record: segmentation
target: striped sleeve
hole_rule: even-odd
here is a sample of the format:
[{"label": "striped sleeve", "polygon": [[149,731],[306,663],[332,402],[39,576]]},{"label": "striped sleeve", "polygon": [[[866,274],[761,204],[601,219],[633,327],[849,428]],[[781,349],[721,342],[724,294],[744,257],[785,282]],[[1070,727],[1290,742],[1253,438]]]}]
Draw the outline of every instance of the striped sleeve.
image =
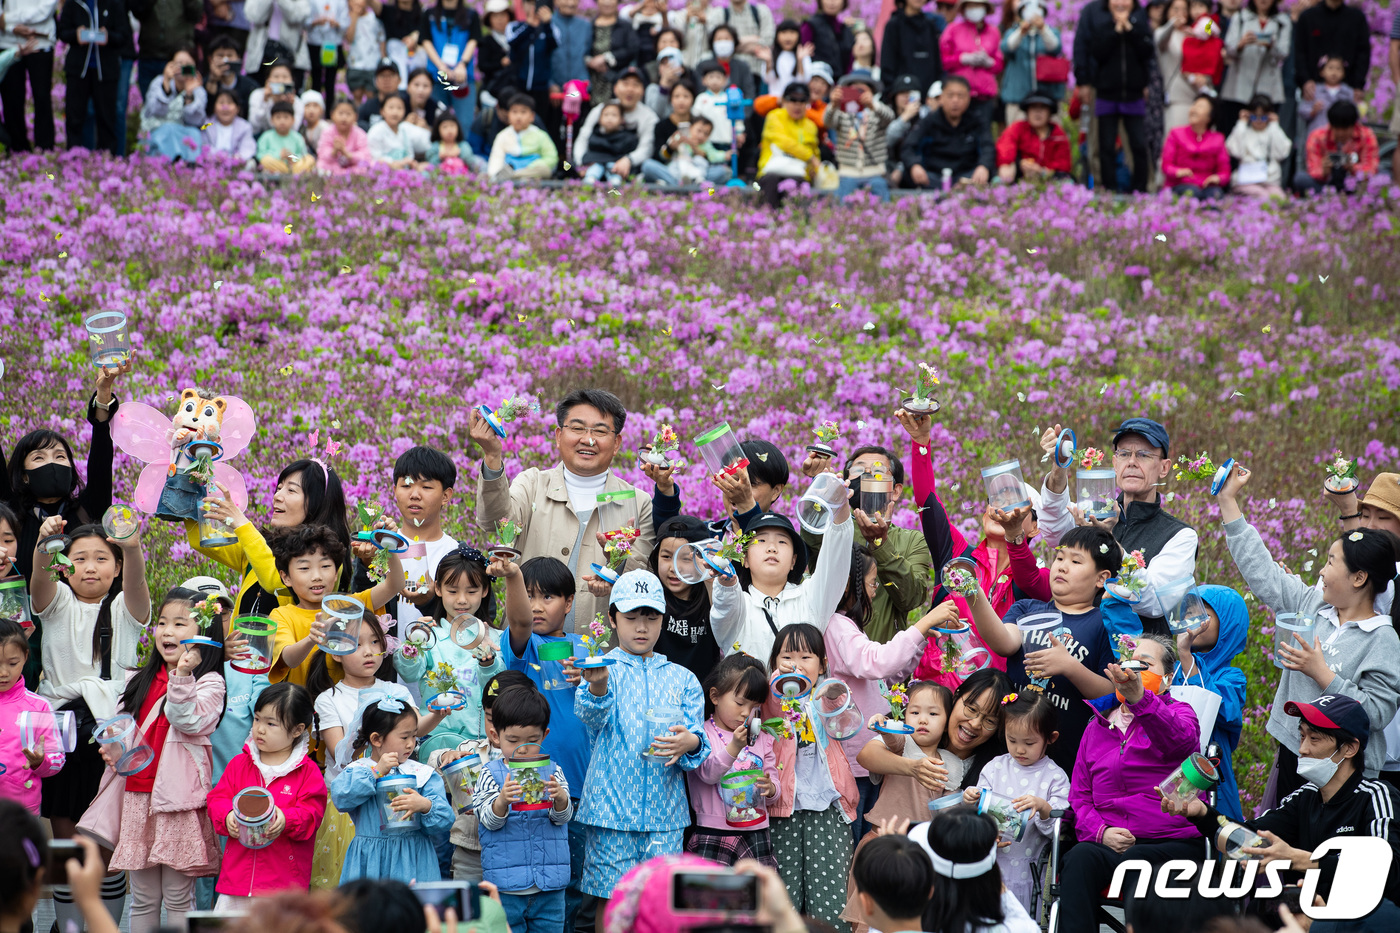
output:
[{"label": "striped sleeve", "polygon": [[482,827],[494,831],[501,830],[505,826],[506,817],[496,815],[491,806],[502,790],[488,770],[483,769],[479,777],[473,796],[473,805]]}]

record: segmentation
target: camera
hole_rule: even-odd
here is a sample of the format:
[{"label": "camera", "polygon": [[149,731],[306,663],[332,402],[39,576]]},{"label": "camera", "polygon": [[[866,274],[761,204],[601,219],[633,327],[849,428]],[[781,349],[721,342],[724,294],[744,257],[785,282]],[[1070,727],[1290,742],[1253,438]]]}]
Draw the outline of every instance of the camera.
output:
[{"label": "camera", "polygon": [[68,859],[76,859],[81,866],[85,860],[85,851],[77,841],[72,839],[55,839],[49,842],[49,869],[46,873],[46,884],[51,885],[65,885],[69,883],[66,864]]},{"label": "camera", "polygon": [[475,883],[455,881],[416,883],[412,889],[422,904],[434,906],[441,918],[450,907],[454,911],[459,921],[479,920],[481,916],[479,887]]},{"label": "camera", "polygon": [[728,868],[676,871],[672,877],[672,910],[677,913],[708,913],[755,914],[759,905],[758,876],[738,874]]},{"label": "camera", "polygon": [[188,77],[194,77],[197,73],[197,68],[193,65],[185,65],[181,67],[181,75]]}]

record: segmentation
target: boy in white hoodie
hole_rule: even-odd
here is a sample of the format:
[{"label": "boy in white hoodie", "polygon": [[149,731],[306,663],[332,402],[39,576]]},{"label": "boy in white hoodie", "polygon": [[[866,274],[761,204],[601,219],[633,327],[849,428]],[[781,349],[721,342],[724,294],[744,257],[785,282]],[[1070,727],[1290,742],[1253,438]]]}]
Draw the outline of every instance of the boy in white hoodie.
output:
[{"label": "boy in white hoodie", "polygon": [[1282,171],[1281,164],[1291,154],[1292,142],[1279,125],[1272,101],[1267,95],[1254,95],[1245,111],[1241,111],[1239,119],[1226,141],[1227,150],[1232,157],[1239,160],[1239,168],[1231,175],[1232,188],[1236,193],[1256,198],[1282,197],[1284,192],[1281,186]]}]

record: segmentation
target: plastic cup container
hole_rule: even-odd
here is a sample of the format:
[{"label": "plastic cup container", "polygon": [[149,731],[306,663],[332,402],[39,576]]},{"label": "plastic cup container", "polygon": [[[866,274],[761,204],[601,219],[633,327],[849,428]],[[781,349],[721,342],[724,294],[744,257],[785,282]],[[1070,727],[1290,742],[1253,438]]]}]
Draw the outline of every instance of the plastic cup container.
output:
[{"label": "plastic cup container", "polygon": [[838,475],[831,473],[820,473],[799,500],[797,506],[797,515],[800,525],[809,532],[815,534],[824,534],[833,522],[835,512],[847,501],[847,488]]},{"label": "plastic cup container", "polygon": [[[1169,610],[1167,617],[1168,626],[1172,635],[1198,631],[1209,622],[1209,617],[1207,607],[1193,580],[1187,580],[1184,589],[1180,590],[1181,596]],[[1175,592],[1176,588],[1168,587]]]},{"label": "plastic cup container", "polygon": [[[201,502],[198,524],[201,548],[223,548],[238,543],[237,535],[225,521],[213,518],[206,512]],[[223,499],[223,495],[216,485],[211,484],[206,487],[206,498]]]},{"label": "plastic cup container", "polygon": [[30,600],[24,578],[18,577],[0,583],[0,618],[17,624],[26,629],[34,625]]},{"label": "plastic cup container", "polygon": [[975,642],[972,627],[968,625],[964,625],[960,628],[941,634],[943,657],[941,671],[965,678],[991,664],[991,654],[983,647]]},{"label": "plastic cup container", "polygon": [[1252,830],[1240,824],[1228,820],[1221,815],[1216,836],[1216,848],[1229,860],[1244,860],[1254,857],[1242,851],[1246,847],[1264,847],[1268,845],[1267,841]]},{"label": "plastic cup container", "polygon": [[867,516],[874,517],[878,516],[883,517],[888,508],[893,490],[893,482],[889,474],[877,474],[865,473],[860,478],[860,486],[859,507]]},{"label": "plastic cup container", "polygon": [[26,749],[36,749],[40,740],[44,741],[44,750],[47,754],[59,749],[68,754],[74,752],[77,746],[77,734],[76,719],[73,712],[64,710],[54,711],[26,711],[21,712],[17,717],[16,723],[20,730],[22,747]]},{"label": "plastic cup container", "polygon": [[1076,502],[1084,516],[1105,520],[1113,517],[1117,512],[1116,491],[1116,475],[1112,469],[1099,468],[1077,471],[1074,480],[1074,487],[1077,491]]},{"label": "plastic cup container", "polygon": [[364,606],[358,599],[347,594],[333,593],[323,598],[321,608],[328,621],[328,627],[324,651],[332,655],[343,656],[354,653],[358,648],[358,638],[363,619]]},{"label": "plastic cup container", "polygon": [[1211,791],[1219,784],[1220,776],[1217,766],[1202,754],[1196,752],[1182,762],[1159,787],[1161,793],[1164,798],[1184,806],[1204,793]]},{"label": "plastic cup container", "polygon": [[126,315],[118,311],[100,311],[88,316],[84,322],[88,335],[91,363],[97,367],[119,367],[132,356]]},{"label": "plastic cup container", "polygon": [[1315,619],[1310,616],[1294,613],[1277,613],[1275,619],[1274,665],[1280,669],[1284,669],[1280,647],[1285,644],[1295,648],[1299,647],[1298,637],[1311,648],[1314,639]]},{"label": "plastic cup container", "polygon": [[695,441],[707,470],[710,475],[721,473],[731,474],[748,466],[749,462],[730,426],[726,422],[718,425],[698,436]]},{"label": "plastic cup container", "polygon": [[739,829],[753,827],[767,819],[766,801],[756,782],[762,777],[763,771],[746,770],[742,771],[732,771],[721,778],[718,789],[726,810],[726,821],[728,826]]},{"label": "plastic cup container", "polygon": [[930,812],[935,813],[955,807],[963,803],[963,793],[957,792],[939,797],[929,801],[927,805]]},{"label": "plastic cup container", "polygon": [[486,636],[486,626],[479,618],[468,612],[458,614],[452,619],[449,637],[455,646],[469,651],[480,645]]},{"label": "plastic cup container", "polygon": [[1020,462],[1016,460],[1008,460],[982,470],[981,472],[989,506],[1004,511],[1030,505],[1030,500],[1026,493],[1026,486],[1023,480]]},{"label": "plastic cup container", "polygon": [[[522,787],[521,800],[511,805],[511,810],[524,811],[548,809],[554,805],[545,785],[554,772],[554,766],[549,756],[541,752],[521,755],[518,748],[516,755],[506,761],[511,775]],[[534,747],[538,749],[538,745],[519,746],[519,748]]]},{"label": "plastic cup container", "polygon": [[1013,804],[1013,798],[993,792],[987,788],[982,788],[977,807],[978,814],[990,816],[996,824],[1000,837],[1015,842],[1022,841],[1030,820],[1032,811],[1028,810],[1020,811],[1016,810]]},{"label": "plastic cup container", "polygon": [[1059,627],[1063,622],[1063,615],[1059,612],[1044,612],[1032,614],[1022,615],[1017,620],[1018,627],[1025,636],[1035,632],[1048,631]]},{"label": "plastic cup container", "polygon": [[139,527],[139,518],[134,507],[121,503],[114,503],[105,512],[102,521],[103,528],[108,536],[119,540],[123,540],[131,536]]},{"label": "plastic cup container", "polygon": [[473,808],[472,796],[484,765],[479,754],[468,754],[448,764],[441,769],[441,775],[458,813],[470,812]]},{"label": "plastic cup container", "polygon": [[[647,725],[648,733],[651,737],[669,735],[672,726],[683,724],[683,715],[677,707],[656,707],[647,711],[644,716]],[[672,755],[654,745],[649,745],[639,754],[643,759],[650,762],[664,764]]]},{"label": "plastic cup container", "polygon": [[672,561],[674,573],[682,582],[693,585],[705,582],[710,573],[710,564],[706,554],[719,549],[721,543],[716,539],[708,539],[704,541],[686,543],[674,552]]},{"label": "plastic cup container", "polygon": [[269,619],[257,616],[243,616],[234,620],[232,627],[233,632],[242,636],[247,642],[247,650],[243,656],[230,661],[232,668],[240,672],[254,675],[270,672],[272,665],[272,650],[277,624]]},{"label": "plastic cup container", "polygon": [[981,590],[978,579],[978,568],[976,562],[968,557],[956,557],[944,564],[939,573],[939,582],[947,590],[966,599]]},{"label": "plastic cup container", "polygon": [[574,646],[570,640],[560,640],[541,645],[537,650],[543,689],[550,690],[571,690],[575,687],[565,678],[563,660],[574,656]]},{"label": "plastic cup container", "polygon": [[267,830],[276,812],[276,807],[270,793],[262,787],[252,786],[240,791],[233,799],[233,811],[238,828],[238,840],[245,848],[258,849],[265,847],[273,841]]},{"label": "plastic cup container", "polygon": [[812,707],[820,718],[825,732],[830,738],[842,741],[856,736],[864,726],[864,718],[856,704],[848,686],[840,680],[826,679],[812,689]]},{"label": "plastic cup container", "polygon": [[380,797],[383,825],[386,831],[406,831],[419,829],[419,813],[410,811],[399,811],[392,809],[391,804],[399,796],[408,790],[416,790],[416,780],[413,776],[392,772],[376,782],[376,788]]},{"label": "plastic cup container", "polygon": [[99,722],[94,726],[93,737],[99,745],[115,745],[120,755],[113,769],[119,776],[130,776],[144,770],[154,759],[155,753],[143,740],[134,718],[128,714],[120,714],[112,718]]}]

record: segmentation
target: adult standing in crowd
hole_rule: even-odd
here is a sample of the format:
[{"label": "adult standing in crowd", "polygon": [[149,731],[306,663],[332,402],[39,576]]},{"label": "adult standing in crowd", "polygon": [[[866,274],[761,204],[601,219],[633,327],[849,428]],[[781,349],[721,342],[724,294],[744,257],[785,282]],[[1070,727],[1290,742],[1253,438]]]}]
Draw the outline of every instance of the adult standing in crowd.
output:
[{"label": "adult standing in crowd", "polygon": [[579,0],[557,0],[556,14],[551,21],[559,43],[551,57],[551,91],[562,92],[564,85],[571,81],[589,82],[589,75],[585,62],[589,49],[592,27],[590,21],[578,12]]},{"label": "adult standing in crowd", "polygon": [[244,73],[248,75],[260,75],[274,64],[284,64],[292,69],[294,85],[299,88],[310,63],[302,28],[310,20],[310,0],[247,0],[244,11],[250,23],[251,29],[244,54]]},{"label": "adult standing in crowd", "polygon": [[1027,117],[1019,103],[1033,93],[1057,102],[1063,98],[1070,63],[1063,56],[1060,33],[1045,22],[1045,9],[1039,0],[1017,0],[1003,20],[1006,27],[1001,42],[1005,68],[1002,79],[1000,97],[1006,102],[1005,125],[1009,126]]},{"label": "adult standing in crowd", "polygon": [[1004,67],[1000,31],[985,20],[992,7],[984,0],[959,0],[957,17],[939,37],[944,73],[962,77],[968,84],[972,98],[970,114],[990,126],[994,119],[995,104],[998,93],[998,78]]},{"label": "adult standing in crowd", "polygon": [[1095,0],[1084,12],[1075,37],[1075,71],[1077,79],[1093,88],[1094,117],[1099,163],[1096,184],[1106,190],[1117,190],[1116,153],[1120,122],[1125,145],[1132,158],[1131,191],[1146,192],[1149,170],[1144,121],[1146,108],[1144,94],[1150,81],[1150,62],[1154,47],[1145,12],[1134,0]]},{"label": "adult standing in crowd", "polygon": [[1357,7],[1345,5],[1345,0],[1324,0],[1303,12],[1297,19],[1293,38],[1295,49],[1295,78],[1299,83],[1304,101],[1312,101],[1322,65],[1328,57],[1340,57],[1346,64],[1344,82],[1358,92],[1365,87],[1371,59],[1370,30],[1365,14]]},{"label": "adult standing in crowd", "polygon": [[195,27],[205,18],[201,0],[152,0],[148,4],[132,3],[132,12],[139,24],[137,78],[143,101],[152,81],[163,73],[167,64],[178,51],[189,51],[194,47]]},{"label": "adult standing in crowd", "polygon": [[440,0],[425,11],[420,31],[422,46],[434,70],[446,76],[436,81],[429,75],[433,99],[454,111],[460,126],[469,126],[475,115],[477,98],[476,89],[469,80],[468,67],[474,59],[482,29],[480,17],[464,0]]},{"label": "adult standing in crowd", "polygon": [[34,131],[33,148],[50,151],[55,145],[55,127],[52,103],[52,84],[54,69],[55,12],[56,0],[5,0],[0,17],[0,51],[15,50],[18,56],[0,82],[0,102],[3,106],[5,131],[9,137],[7,144],[12,152],[26,152],[31,150],[25,115],[25,84],[27,78],[34,101]]},{"label": "adult standing in crowd", "polygon": [[847,0],[818,0],[818,9],[801,27],[801,42],[812,44],[812,61],[828,64],[833,76],[838,78],[849,72],[853,58],[854,32],[840,19],[848,4]]},{"label": "adult standing in crowd", "polygon": [[1197,93],[1185,76],[1182,67],[1183,44],[1189,33],[1188,0],[1169,0],[1166,6],[1164,21],[1155,31],[1154,35],[1158,70],[1162,76],[1165,106],[1161,128],[1163,136],[1188,123],[1188,113]]},{"label": "adult standing in crowd", "polygon": [[[736,53],[750,71],[756,74],[762,74],[763,63],[757,56],[758,50],[772,47],[775,37],[775,21],[771,8],[765,3],[752,0],[728,0],[704,10],[705,33],[710,34],[720,25],[730,26],[737,38]],[[687,58],[686,65],[693,68],[703,56],[703,50],[706,45],[705,36],[701,36],[693,59]],[[691,36],[687,32],[683,48],[690,48],[692,44]]]},{"label": "adult standing in crowd", "polygon": [[1278,0],[1248,0],[1244,9],[1232,17],[1224,41],[1228,67],[1217,106],[1217,128],[1228,133],[1238,120],[1240,113],[1256,94],[1267,95],[1277,108],[1285,102],[1283,66],[1292,53],[1293,25],[1288,15],[1279,11]]},{"label": "adult standing in crowd", "polygon": [[[84,147],[83,138],[90,103],[93,108],[96,125],[96,147],[115,155],[120,155],[119,125],[124,128],[125,103],[118,100],[121,64],[121,50],[130,42],[131,32],[125,0],[75,0],[65,4],[58,21],[57,36],[68,48],[64,66],[66,82],[65,115],[68,149]],[[98,30],[100,37],[97,42],[89,41],[92,29]]]},{"label": "adult standing in crowd", "polygon": [[590,101],[596,105],[606,103],[613,95],[613,85],[623,71],[635,63],[640,48],[636,32],[618,16],[618,0],[598,0],[596,14],[593,21],[585,64],[590,75]]},{"label": "adult standing in crowd", "polygon": [[701,61],[714,60],[724,69],[729,85],[737,86],[745,100],[754,100],[757,95],[757,79],[744,61],[737,56],[738,37],[731,26],[722,25],[712,30],[710,42],[710,54]]},{"label": "adult standing in crowd", "polygon": [[910,75],[916,79],[916,85],[923,93],[943,75],[942,57],[938,41],[947,24],[940,14],[925,11],[926,0],[903,0],[899,7],[893,11],[885,26],[880,51],[881,72],[887,83],[892,83],[901,76]]}]

